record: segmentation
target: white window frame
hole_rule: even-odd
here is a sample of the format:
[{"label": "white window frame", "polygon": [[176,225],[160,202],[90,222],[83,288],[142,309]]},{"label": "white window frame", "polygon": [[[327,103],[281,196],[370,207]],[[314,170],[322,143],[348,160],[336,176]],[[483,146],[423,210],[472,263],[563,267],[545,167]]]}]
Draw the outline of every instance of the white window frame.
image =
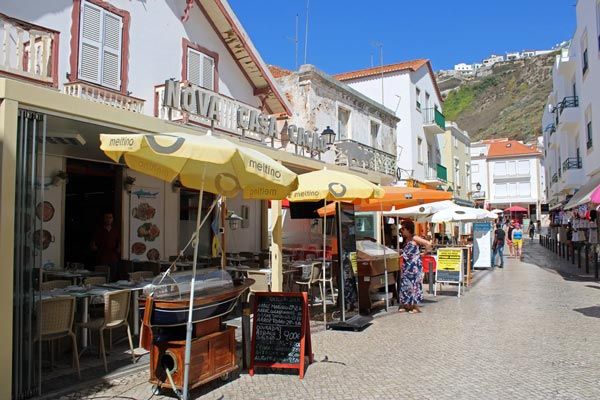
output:
[{"label": "white window frame", "polygon": [[[379,137],[381,130],[381,123],[375,120],[370,120],[370,125],[369,123],[370,131],[370,142],[371,140],[370,146],[374,148],[377,148],[377,138]],[[373,133],[373,129],[375,125],[377,128],[375,134]]]},{"label": "white window frame", "polygon": [[423,164],[423,139],[419,137],[417,139],[417,154],[418,160],[417,158],[418,163]]},{"label": "white window frame", "polygon": [[[351,110],[341,106],[337,106],[337,118],[338,126],[336,140],[343,140],[350,139],[350,128],[351,114]],[[342,132],[340,128],[340,111],[348,116],[345,127],[345,132]]]},{"label": "white window frame", "polygon": [[[123,18],[120,16],[90,2],[86,1],[82,1],[80,7],[80,19],[78,65],[77,77],[81,80],[93,83],[116,90],[120,90],[122,83],[122,71],[123,33]],[[82,76],[82,54],[84,45],[98,47],[98,63],[97,67],[98,71],[96,80],[89,77]],[[85,10],[87,6],[100,12],[100,18],[99,35],[100,41],[97,42],[89,38],[84,38],[84,26]],[[116,85],[109,85],[104,82],[104,72],[103,68],[105,52],[110,53],[118,57],[118,77]],[[119,49],[112,48],[104,43],[105,18],[107,15],[115,18],[119,20],[118,40],[119,44]]]}]

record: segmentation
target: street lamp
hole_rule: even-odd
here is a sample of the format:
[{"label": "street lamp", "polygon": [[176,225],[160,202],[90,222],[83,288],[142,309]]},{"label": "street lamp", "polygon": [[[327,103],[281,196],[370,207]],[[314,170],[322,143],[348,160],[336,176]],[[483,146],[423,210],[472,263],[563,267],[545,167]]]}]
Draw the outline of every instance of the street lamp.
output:
[{"label": "street lamp", "polygon": [[229,222],[229,225],[230,229],[235,230],[239,228],[241,224],[241,221],[243,221],[243,218],[239,216],[232,211],[228,211],[228,216],[224,219]]},{"label": "street lamp", "polygon": [[478,191],[482,190],[481,189],[481,184],[478,182],[476,185],[477,192]]},{"label": "street lamp", "polygon": [[333,145],[336,135],[334,131],[328,126],[322,131],[321,136],[325,139],[325,143],[329,146]]}]

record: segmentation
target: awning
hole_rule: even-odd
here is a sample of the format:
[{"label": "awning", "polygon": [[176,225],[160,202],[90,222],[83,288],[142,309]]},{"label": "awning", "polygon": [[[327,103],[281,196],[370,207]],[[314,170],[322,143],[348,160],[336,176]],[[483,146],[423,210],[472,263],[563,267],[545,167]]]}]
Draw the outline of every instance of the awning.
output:
[{"label": "awning", "polygon": [[578,190],[564,207],[565,210],[571,209],[576,207],[590,202],[592,193],[600,184],[600,176],[598,176],[591,180],[586,184],[584,185]]},{"label": "awning", "polygon": [[562,201],[555,204],[553,206],[549,207],[549,211],[553,211],[559,209],[563,207],[565,203],[566,202]]}]

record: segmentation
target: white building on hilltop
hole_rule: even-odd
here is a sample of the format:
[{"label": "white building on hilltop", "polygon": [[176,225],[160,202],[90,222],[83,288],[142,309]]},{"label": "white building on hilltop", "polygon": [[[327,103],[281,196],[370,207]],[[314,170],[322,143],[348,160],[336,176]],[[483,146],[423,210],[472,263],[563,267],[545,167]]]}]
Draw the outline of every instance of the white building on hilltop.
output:
[{"label": "white building on hilltop", "polygon": [[488,58],[484,59],[482,62],[484,66],[491,66],[499,62],[503,62],[504,61],[504,57],[500,55],[497,55],[493,54]]}]

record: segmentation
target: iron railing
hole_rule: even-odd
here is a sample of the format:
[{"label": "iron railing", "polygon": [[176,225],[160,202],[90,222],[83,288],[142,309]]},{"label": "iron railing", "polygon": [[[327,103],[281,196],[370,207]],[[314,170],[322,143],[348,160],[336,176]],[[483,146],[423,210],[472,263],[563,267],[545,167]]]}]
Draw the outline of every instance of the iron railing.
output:
[{"label": "iron railing", "polygon": [[552,177],[552,182],[554,183],[558,182],[559,177],[558,174],[559,173],[554,173]]},{"label": "iron railing", "polygon": [[582,162],[581,157],[571,157],[564,160],[562,167],[563,171],[565,171],[571,169],[581,169],[582,167]]},{"label": "iron railing", "polygon": [[544,132],[549,132],[549,135],[552,135],[555,131],[556,133],[556,125],[554,123],[550,123],[544,128]]}]

